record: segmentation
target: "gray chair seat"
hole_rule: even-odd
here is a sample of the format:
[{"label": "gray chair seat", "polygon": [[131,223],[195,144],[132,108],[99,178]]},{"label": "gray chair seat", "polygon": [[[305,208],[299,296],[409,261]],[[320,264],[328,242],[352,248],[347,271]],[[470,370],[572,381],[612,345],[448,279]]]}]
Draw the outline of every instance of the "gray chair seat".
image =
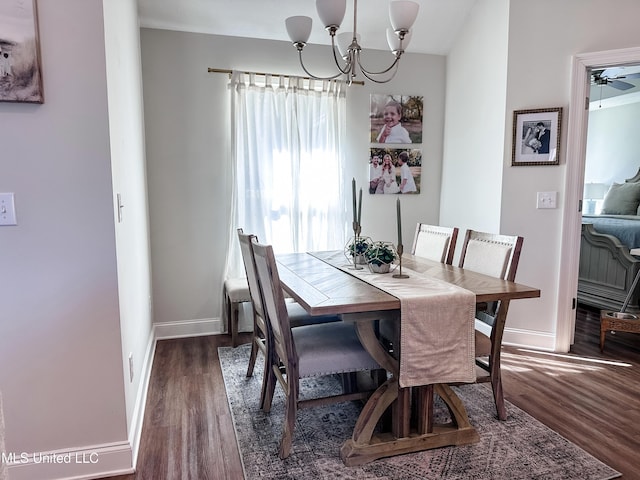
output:
[{"label": "gray chair seat", "polygon": [[363,347],[358,338],[354,325],[341,322],[304,326],[292,329],[293,340],[298,354],[299,370],[300,377],[318,376],[357,371],[380,369],[379,365]]}]

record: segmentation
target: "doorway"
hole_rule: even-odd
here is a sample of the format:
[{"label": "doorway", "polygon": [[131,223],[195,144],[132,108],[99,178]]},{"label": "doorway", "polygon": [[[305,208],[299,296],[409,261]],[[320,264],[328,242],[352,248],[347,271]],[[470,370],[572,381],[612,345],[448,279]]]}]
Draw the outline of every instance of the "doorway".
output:
[{"label": "doorway", "polygon": [[565,185],[566,199],[564,203],[562,242],[559,279],[558,312],[558,319],[556,337],[556,351],[568,351],[573,341],[575,326],[575,314],[581,228],[581,213],[580,208],[584,190],[589,98],[592,70],[616,66],[640,64],[640,48],[623,49],[576,55],[573,59],[571,97],[568,122],[566,169]]}]

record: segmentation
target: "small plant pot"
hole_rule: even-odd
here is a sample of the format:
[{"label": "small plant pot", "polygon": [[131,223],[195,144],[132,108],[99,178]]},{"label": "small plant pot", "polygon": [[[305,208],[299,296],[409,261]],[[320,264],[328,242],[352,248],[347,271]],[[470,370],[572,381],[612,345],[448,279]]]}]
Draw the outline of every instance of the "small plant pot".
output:
[{"label": "small plant pot", "polygon": [[377,265],[372,263],[370,266],[371,271],[375,273],[388,273],[390,270],[390,265],[388,264]]},{"label": "small plant pot", "polygon": [[394,262],[398,256],[394,245],[390,242],[377,241],[373,243],[365,253],[365,256],[371,272],[378,273],[387,273],[392,270],[392,267],[395,267]]},{"label": "small plant pot", "polygon": [[355,263],[360,265],[364,265],[367,263],[367,259],[365,253],[371,246],[373,244],[372,240],[368,237],[361,237],[363,236],[357,238],[357,242],[354,237],[351,237],[347,243],[344,248],[344,254],[350,263],[354,263],[354,252],[355,254]]}]

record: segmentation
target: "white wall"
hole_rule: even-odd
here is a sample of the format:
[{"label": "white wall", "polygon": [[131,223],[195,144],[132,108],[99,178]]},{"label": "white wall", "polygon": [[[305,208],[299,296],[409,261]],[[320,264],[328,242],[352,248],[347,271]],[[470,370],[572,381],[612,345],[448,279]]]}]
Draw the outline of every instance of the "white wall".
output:
[{"label": "white wall", "polygon": [[[614,49],[640,45],[640,34],[636,20],[640,14],[640,3],[633,0],[616,0],[605,4],[596,0],[569,0],[561,3],[546,0],[535,5],[523,1],[511,2],[510,15],[509,65],[507,111],[524,108],[558,106],[565,107],[565,120],[562,127],[567,132],[567,108],[584,108],[584,104],[569,106],[571,80],[570,73],[572,55],[580,53]],[[511,314],[513,328],[532,329],[554,333],[559,301],[562,306],[567,299],[557,299],[562,230],[574,225],[563,225],[565,170],[566,136],[561,143],[561,165],[557,167],[506,167],[504,181],[510,188],[504,192],[502,228],[524,232],[528,261],[521,263],[519,278],[543,289],[541,302],[514,302]],[[535,195],[536,191],[558,191],[559,208],[555,210],[535,210]],[[545,52],[542,62],[534,69],[530,60],[532,49]],[[537,35],[541,24],[545,25],[544,35]]]},{"label": "white wall", "polygon": [[508,0],[486,0],[478,3],[472,11],[447,59],[447,74],[445,143],[440,220],[443,225],[456,226],[461,229],[461,242],[466,228],[498,233],[500,228],[503,164],[504,136],[506,116],[504,111],[507,86],[508,22]]},{"label": "white wall", "polygon": [[10,479],[68,477],[96,471],[111,471],[131,467],[131,452],[128,444],[121,342],[112,193],[102,5],[101,0],[58,0],[38,2],[45,104],[39,105],[0,103],[0,145],[0,192],[15,192],[18,226],[0,227],[0,255],[2,292],[0,350],[0,388],[3,393],[7,451],[33,453],[80,448],[95,449],[102,453],[98,465],[23,465],[10,468]]},{"label": "white wall", "polygon": [[[230,204],[229,174],[230,170],[228,75],[207,73],[207,67],[291,74],[302,74],[295,49],[287,42],[265,41],[149,29],[142,29],[141,37],[149,188],[150,222],[154,296],[154,321],[159,331],[174,334],[220,329],[221,295]],[[347,118],[348,140],[343,178],[345,196],[345,214],[350,215],[349,201],[352,177],[366,191],[368,181],[370,93],[424,95],[425,116],[422,187],[421,195],[403,197],[403,224],[405,243],[410,243],[417,221],[438,223],[444,113],[445,58],[441,56],[407,54],[402,60],[397,78],[385,85],[351,86],[347,98]],[[363,234],[378,240],[395,240],[395,196],[364,195],[362,216]],[[328,73],[330,51],[325,47],[309,45],[308,49],[310,68],[322,75]],[[363,60],[375,69],[390,61],[391,54],[378,51],[363,51]]]},{"label": "white wall", "polygon": [[[129,0],[108,0],[103,2],[104,12],[109,126],[114,200],[120,195],[122,207],[120,221],[116,220],[116,244],[122,351],[122,367],[124,375],[128,436],[136,455],[142,423],[147,382],[151,367],[153,344],[151,309],[151,277],[145,155],[142,86],[139,28],[136,2]],[[133,363],[133,378],[130,377],[129,355]]]},{"label": "white wall", "polygon": [[[638,122],[640,118],[640,102],[634,102],[618,106],[608,107],[604,105],[600,108],[594,107],[589,113],[585,175],[585,182],[597,182],[609,185],[614,182],[623,183],[625,179],[633,177],[640,167],[640,144],[636,141]],[[621,99],[625,97],[615,97]]]},{"label": "white wall", "polygon": [[[512,114],[514,110],[563,106],[565,113],[562,128],[566,133],[568,108],[584,108],[584,104],[573,107],[569,106],[571,59],[574,54],[628,47],[640,44],[640,33],[635,22],[640,12],[640,3],[634,0],[617,0],[606,3],[594,0],[566,0],[562,2],[544,0],[533,3],[523,1],[479,0],[466,28],[475,34],[461,37],[450,57],[449,66],[462,53],[475,51],[478,55],[493,50],[484,40],[503,41],[495,36],[495,30],[505,32],[499,19],[508,11],[508,33],[506,103],[495,99],[490,116],[504,115],[506,121],[501,136],[505,141],[499,157],[502,165],[502,192],[499,230],[504,233],[518,233],[526,238],[516,281],[541,288],[541,299],[512,301],[504,342],[550,349],[556,349],[556,335],[559,300],[558,295],[559,285],[560,253],[563,225],[566,137],[562,136],[559,166],[511,167]],[[447,135],[445,143],[445,168],[449,168],[450,162],[463,162],[464,151],[452,158],[451,147],[460,137],[453,138],[449,129],[451,109],[447,103]],[[534,206],[538,191],[558,191],[558,209],[538,210]],[[450,195],[451,181],[443,184],[443,219],[464,223],[469,217],[462,210],[452,213],[446,210],[446,195]],[[481,82],[477,85],[469,80],[468,98],[479,97],[496,90]],[[468,108],[459,105],[458,117],[478,118],[480,110],[477,103],[471,102]],[[449,96],[453,84],[462,81],[460,74],[450,68],[447,87]],[[482,69],[474,75],[468,70],[467,78],[495,77],[489,69]],[[496,160],[484,156],[489,168],[494,168]],[[488,186],[478,182],[473,192],[479,192]],[[469,182],[470,176],[463,173],[463,181]],[[485,45],[484,49],[475,50],[476,44]],[[478,132],[484,126],[474,125],[474,131]],[[486,213],[493,219],[496,212],[491,211]],[[463,131],[458,122],[455,131]]]}]

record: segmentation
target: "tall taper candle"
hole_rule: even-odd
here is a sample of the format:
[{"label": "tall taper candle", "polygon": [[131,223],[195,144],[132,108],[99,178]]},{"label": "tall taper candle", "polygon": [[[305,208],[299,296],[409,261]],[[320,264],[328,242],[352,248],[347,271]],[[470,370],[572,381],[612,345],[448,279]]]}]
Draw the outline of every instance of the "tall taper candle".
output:
[{"label": "tall taper candle", "polygon": [[357,220],[356,203],[356,182],[354,177],[352,180],[352,192],[353,212],[353,220],[354,224]]},{"label": "tall taper candle", "polygon": [[358,207],[357,222],[359,226],[361,223],[362,203],[362,197],[363,191],[362,193],[362,188],[360,188],[359,193],[359,202]]},{"label": "tall taper candle", "polygon": [[402,235],[401,216],[401,211],[400,200],[401,199],[397,198],[397,219],[398,239],[398,245],[402,245]]}]

